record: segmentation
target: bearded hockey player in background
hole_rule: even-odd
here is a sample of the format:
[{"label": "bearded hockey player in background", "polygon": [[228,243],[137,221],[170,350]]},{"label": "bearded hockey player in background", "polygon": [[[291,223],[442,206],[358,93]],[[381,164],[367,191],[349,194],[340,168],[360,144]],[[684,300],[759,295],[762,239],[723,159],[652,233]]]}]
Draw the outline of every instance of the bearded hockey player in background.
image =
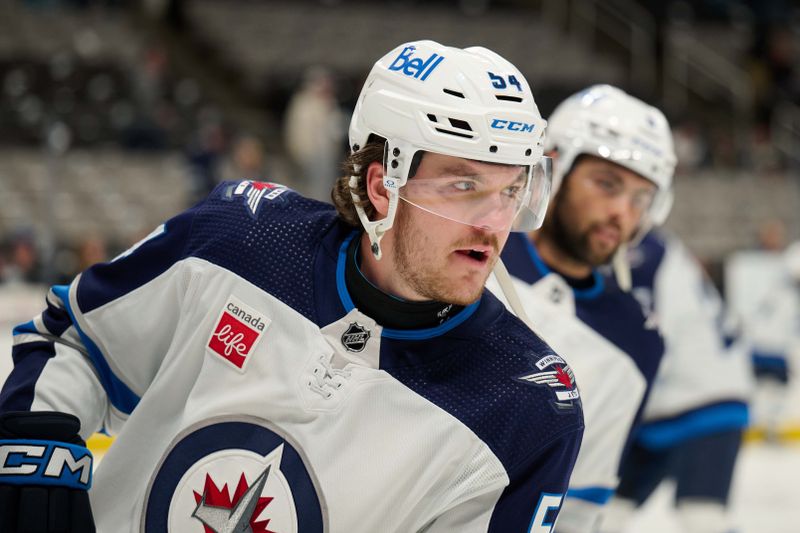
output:
[{"label": "bearded hockey player in background", "polygon": [[664,348],[655,323],[646,318],[638,302],[597,269],[623,254],[626,244],[659,221],[655,216],[662,202],[666,202],[675,164],[670,128],[663,113],[614,87],[597,84],[560,103],[549,119],[546,145],[554,160],[554,195],[541,231],[511,236],[502,255],[536,332],[569,361],[580,385],[586,423],[584,439],[556,529],[560,533],[587,532],[595,530],[605,506],[617,486],[619,462],[649,383],[653,380]]},{"label": "bearded hockey player in background", "polygon": [[51,289],[45,313],[16,329],[13,371],[0,396],[0,444],[7,466],[0,474],[1,531],[46,531],[48,522],[61,522],[59,531],[87,532],[93,529],[85,497],[67,501],[66,490],[79,495],[89,489],[90,459],[80,440],[103,427],[119,436],[99,467],[89,496],[99,532],[150,531],[451,532],[551,531],[579,448],[583,422],[575,382],[567,378],[556,388],[517,378],[544,371],[569,375],[571,369],[483,287],[515,221],[526,231],[541,223],[549,194],[541,141],[544,125],[527,82],[514,66],[486,48],[456,49],[424,41],[399,46],[375,64],[362,90],[350,125],[349,175],[342,178],[334,192],[336,207],[303,198],[280,185],[247,181],[221,184],[205,201],[170,220],[115,261],[90,267],[70,285]]},{"label": "bearded hockey player in background", "polygon": [[642,424],[636,433],[634,445],[623,462],[620,486],[601,530],[611,532],[622,532],[635,508],[644,503],[664,478],[673,477],[676,483],[676,507],[682,530],[688,533],[722,533],[734,530],[726,510],[733,472],[743,432],[748,422],[747,402],[752,388],[749,344],[725,314],[721,298],[698,262],[676,237],[667,237],[651,232],[629,255],[632,272],[633,293],[646,309],[657,317],[665,342],[665,355],[645,407]]}]

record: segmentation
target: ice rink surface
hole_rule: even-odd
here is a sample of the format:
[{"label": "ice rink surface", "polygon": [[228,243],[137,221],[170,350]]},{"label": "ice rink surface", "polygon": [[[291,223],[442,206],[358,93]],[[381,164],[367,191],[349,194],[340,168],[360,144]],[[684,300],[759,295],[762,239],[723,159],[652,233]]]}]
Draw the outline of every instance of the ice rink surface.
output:
[{"label": "ice rink surface", "polygon": [[[732,507],[735,518],[740,527],[737,533],[800,533],[800,440],[794,443],[770,444],[761,442],[751,443],[744,446],[739,458],[732,491]],[[7,288],[0,295],[0,372],[0,380],[4,380],[11,367],[10,349],[12,328],[19,322],[29,320],[43,309],[45,288],[7,292]],[[682,533],[671,511],[671,499],[673,488],[670,484],[663,484],[637,516],[626,533]],[[796,417],[800,407],[800,386],[794,386],[789,403],[792,417]]]}]

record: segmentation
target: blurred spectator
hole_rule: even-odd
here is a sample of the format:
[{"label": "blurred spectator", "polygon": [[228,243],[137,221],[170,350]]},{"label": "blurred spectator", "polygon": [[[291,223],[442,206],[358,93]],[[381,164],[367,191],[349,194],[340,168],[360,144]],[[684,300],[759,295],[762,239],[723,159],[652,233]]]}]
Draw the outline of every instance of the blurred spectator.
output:
[{"label": "blurred spectator", "polygon": [[270,181],[275,178],[266,175],[264,148],[262,142],[256,137],[249,135],[242,135],[234,141],[230,151],[231,151],[230,161],[227,168],[224,173],[224,178],[236,180],[245,178],[263,181]]},{"label": "blurred spectator", "polygon": [[750,154],[753,169],[758,175],[779,173],[783,170],[782,160],[771,139],[770,130],[768,124],[757,124],[752,127],[749,155]]},{"label": "blurred spectator", "polygon": [[712,133],[711,142],[712,163],[715,170],[732,170],[738,168],[741,163],[740,159],[741,151],[737,148],[734,136],[728,128],[719,127]]},{"label": "blurred spectator", "polygon": [[139,66],[134,73],[136,76],[135,83],[137,95],[141,103],[150,108],[160,103],[165,92],[166,79],[168,63],[166,52],[161,46],[153,45],[146,49],[143,53]]},{"label": "blurred spectator", "polygon": [[136,149],[164,149],[167,144],[167,132],[172,125],[174,111],[167,105],[164,97],[166,92],[168,63],[166,51],[161,46],[153,45],[143,51],[140,57],[138,65],[131,70],[134,96],[138,106],[133,122],[126,130],[124,138],[124,143],[127,148]]},{"label": "blurred spectator", "polygon": [[108,261],[108,256],[106,242],[100,235],[89,235],[79,243],[77,252],[78,260],[78,272],[82,272],[90,266],[94,264]]},{"label": "blurred spectator", "polygon": [[208,111],[201,119],[199,127],[194,139],[188,146],[187,155],[192,181],[191,185],[193,197],[197,200],[208,195],[220,180],[219,169],[222,157],[226,148],[226,137],[221,120],[214,111]]},{"label": "blurred spectator", "polygon": [[3,281],[14,283],[35,283],[40,281],[40,264],[38,251],[35,244],[33,233],[28,230],[19,230],[11,237],[8,248],[8,261],[3,270]]},{"label": "blurred spectator", "polygon": [[346,131],[345,116],[339,107],[335,97],[334,80],[329,72],[317,67],[307,71],[302,85],[290,100],[284,121],[286,146],[290,156],[299,168],[301,174],[299,180],[305,193],[319,200],[329,201],[332,186],[338,175],[338,164],[344,150],[342,131]]},{"label": "blurred spectator", "polygon": [[797,67],[798,57],[793,33],[789,28],[779,25],[768,25],[760,28],[759,35],[756,40],[754,52],[755,60],[753,71],[753,81],[756,94],[756,109],[759,122],[767,124],[771,121],[771,117],[776,105],[783,101],[800,103],[800,71]]},{"label": "blurred spectator", "polygon": [[707,152],[708,148],[705,140],[702,136],[698,125],[693,122],[684,122],[674,128],[674,142],[678,163],[677,172],[681,174],[690,174],[705,164],[708,156]]},{"label": "blurred spectator", "polygon": [[758,228],[757,243],[758,248],[765,251],[779,252],[785,249],[787,240],[787,235],[785,223],[779,219],[768,219],[761,223]]}]

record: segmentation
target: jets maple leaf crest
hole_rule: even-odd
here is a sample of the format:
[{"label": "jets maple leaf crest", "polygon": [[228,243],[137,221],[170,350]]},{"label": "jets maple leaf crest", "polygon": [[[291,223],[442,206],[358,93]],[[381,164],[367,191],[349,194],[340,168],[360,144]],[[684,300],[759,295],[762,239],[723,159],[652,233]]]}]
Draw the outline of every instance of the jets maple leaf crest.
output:
[{"label": "jets maple leaf crest", "polygon": [[194,491],[195,498],[197,505],[192,515],[202,522],[206,533],[276,533],[266,528],[271,520],[257,521],[262,511],[272,502],[273,498],[269,497],[260,497],[265,485],[272,465],[269,465],[250,486],[242,473],[232,498],[225,483],[221,490],[207,473],[202,495]]}]

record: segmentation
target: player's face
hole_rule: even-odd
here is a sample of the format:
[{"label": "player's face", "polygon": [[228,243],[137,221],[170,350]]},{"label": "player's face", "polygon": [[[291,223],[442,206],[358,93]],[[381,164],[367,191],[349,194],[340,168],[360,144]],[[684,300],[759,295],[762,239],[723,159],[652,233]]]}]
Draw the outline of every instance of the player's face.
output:
[{"label": "player's face", "polygon": [[595,156],[583,156],[576,163],[562,185],[553,203],[553,211],[546,217],[543,230],[572,258],[593,267],[608,263],[621,244],[630,241],[643,216],[652,203],[656,188],[654,184],[636,173],[613,162]]},{"label": "player's face", "polygon": [[[394,263],[397,271],[409,293],[422,300],[435,300],[462,305],[469,305],[480,297],[485,283],[508,237],[509,230],[493,231],[453,221],[405,202],[400,201],[394,228]],[[456,171],[470,176],[483,175],[490,176],[500,184],[513,183],[518,179],[520,167],[487,164],[470,160],[429,153],[424,156],[413,179],[450,179]],[[486,227],[500,227],[504,225],[499,221],[506,215],[500,210],[488,213],[484,222]]]}]

